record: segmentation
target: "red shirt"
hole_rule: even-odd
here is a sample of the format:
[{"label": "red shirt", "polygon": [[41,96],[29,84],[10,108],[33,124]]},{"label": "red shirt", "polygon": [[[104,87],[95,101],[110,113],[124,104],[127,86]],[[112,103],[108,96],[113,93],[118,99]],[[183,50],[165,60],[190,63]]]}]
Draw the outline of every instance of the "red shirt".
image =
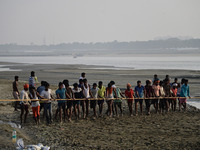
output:
[{"label": "red shirt", "polygon": [[[125,96],[129,98],[134,98],[134,93],[133,89],[130,89],[130,91],[126,90],[125,92]],[[128,102],[132,101],[132,99],[128,99]]]}]

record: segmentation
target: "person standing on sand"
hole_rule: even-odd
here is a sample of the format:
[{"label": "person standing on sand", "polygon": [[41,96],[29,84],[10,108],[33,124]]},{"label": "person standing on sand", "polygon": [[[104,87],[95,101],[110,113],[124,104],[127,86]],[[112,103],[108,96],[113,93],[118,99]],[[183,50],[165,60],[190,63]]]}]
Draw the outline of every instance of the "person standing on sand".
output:
[{"label": "person standing on sand", "polygon": [[33,71],[31,71],[31,76],[29,78],[29,91],[32,87],[36,87],[35,74],[35,72]]},{"label": "person standing on sand", "polygon": [[[182,85],[184,84],[185,80],[183,77],[181,80],[181,83],[178,83],[177,92],[177,97],[180,97],[181,89]],[[178,99],[179,107],[180,105],[180,98],[178,98]],[[180,107],[179,108],[180,111]]]},{"label": "person standing on sand", "polygon": [[[26,119],[29,112],[30,100],[29,102],[28,92],[29,86],[30,85],[26,84],[25,83],[24,88],[21,92],[20,95],[21,103],[20,101],[21,109],[21,113],[20,117],[21,123],[22,124],[23,120],[22,122],[23,119],[23,115],[24,117],[24,123],[26,123]],[[24,110],[25,112],[25,117],[24,114]]]},{"label": "person standing on sand", "polygon": [[143,101],[144,91],[144,87],[145,86],[141,85],[141,81],[137,81],[137,86],[135,88],[135,98],[136,96],[135,103],[135,114],[138,115],[138,101],[140,105],[140,111],[142,116],[143,110]]},{"label": "person standing on sand", "polygon": [[93,109],[94,115],[93,114],[94,120],[97,116],[96,110],[96,106],[98,95],[98,90],[99,90],[96,83],[93,83],[93,87],[91,89],[91,93],[93,98],[97,100],[91,100],[90,103],[90,107]]},{"label": "person standing on sand", "polygon": [[117,94],[116,93],[116,89],[112,87],[111,83],[109,83],[107,88],[106,89],[106,98],[109,98],[107,100],[108,106],[108,110],[109,110],[107,114],[109,114],[109,117],[112,117],[112,112],[113,112],[112,108],[114,95],[113,94],[114,92],[116,96]]},{"label": "person standing on sand", "polygon": [[153,101],[149,98],[153,97],[153,89],[151,85],[151,82],[148,80],[146,80],[146,83],[144,92],[145,94],[144,95],[146,107],[146,111],[147,113],[145,114],[150,115],[150,109],[151,101]]},{"label": "person standing on sand", "polygon": [[166,110],[168,113],[170,105],[172,101],[172,99],[170,99],[171,95],[171,87],[169,78],[166,77],[163,88],[164,88],[165,93],[165,97],[167,98],[164,99],[165,103]]},{"label": "person standing on sand", "polygon": [[[69,81],[68,80],[64,80],[63,82],[65,86],[66,91],[66,95],[65,93],[67,99],[72,99],[73,95],[73,92],[69,85]],[[72,112],[73,102],[72,100],[67,100],[67,107],[66,111],[67,113],[68,121],[71,121]]]},{"label": "person standing on sand", "polygon": [[159,86],[160,81],[159,80],[155,80],[154,83],[156,83],[152,86],[154,93],[154,95],[155,99],[152,99],[152,104],[153,104],[157,114],[158,112],[158,100],[161,95],[160,90],[160,84]]},{"label": "person standing on sand", "polygon": [[[45,90],[45,87],[46,81],[41,81],[41,87],[40,85],[37,89],[37,93],[38,92],[40,96],[42,92],[43,91]],[[40,110],[41,112],[42,108],[44,108],[44,102],[40,100],[39,103],[40,101]],[[44,114],[43,112],[43,116],[44,118]],[[40,98],[40,97],[39,96],[39,98]]]},{"label": "person standing on sand", "polygon": [[[82,87],[83,94],[86,99],[87,100],[81,101],[82,103],[83,117],[83,118],[87,118],[89,114],[89,100],[87,99],[92,98],[93,98],[92,93],[91,95],[91,90],[90,86],[87,81],[87,79],[84,79],[83,81],[84,83]],[[85,107],[86,109],[86,116],[85,113]]]},{"label": "person standing on sand", "polygon": [[33,99],[33,101],[31,101],[31,103],[33,114],[34,119],[37,125],[39,124],[40,120],[40,104],[38,100],[39,93],[36,91],[35,87],[31,87],[29,95],[30,99]]},{"label": "person standing on sand", "polygon": [[[110,81],[110,83],[113,89],[114,88],[116,90],[115,82],[114,81]],[[108,107],[107,108],[106,114],[108,115],[109,109],[109,105],[107,100],[106,102]],[[114,103],[112,103],[112,106],[113,116],[115,112],[114,111]],[[113,97],[114,95],[114,89],[113,91]]]},{"label": "person standing on sand", "polygon": [[184,83],[181,88],[180,96],[181,98],[180,97],[179,110],[180,110],[182,104],[184,108],[185,111],[186,109],[187,97],[191,98],[190,95],[189,87],[188,82],[188,81],[189,80],[185,79]]},{"label": "person standing on sand", "polygon": [[98,97],[102,100],[98,100],[99,110],[99,116],[102,117],[102,113],[103,109],[104,100],[106,93],[106,89],[104,85],[103,87],[103,83],[104,82],[100,81],[99,82],[98,89],[99,87],[98,93]]},{"label": "person standing on sand", "polygon": [[160,94],[162,95],[159,95],[163,98],[161,99],[160,99],[159,103],[160,113],[163,113],[165,108],[165,99],[163,99],[165,96],[165,92],[163,86],[164,82],[162,81],[161,80],[159,84],[160,86]]},{"label": "person standing on sand", "polygon": [[63,83],[61,82],[60,81],[58,87],[59,87],[56,91],[56,93],[57,99],[61,99],[61,100],[58,100],[58,109],[59,115],[60,123],[62,123],[62,109],[63,111],[64,116],[64,120],[65,122],[66,114],[66,107],[65,100],[62,100],[62,99],[66,99],[66,90],[67,89],[63,88]]},{"label": "person standing on sand", "polygon": [[114,97],[118,99],[116,99],[115,98],[114,103],[115,113],[117,117],[118,115],[118,113],[117,106],[120,110],[121,115],[123,115],[122,104],[122,98],[124,98],[124,97],[120,89],[121,88],[115,87],[116,91],[116,93],[117,95],[114,94]]},{"label": "person standing on sand", "polygon": [[[177,97],[177,90],[178,84],[177,83],[173,83],[172,90],[172,95],[173,97]],[[177,99],[178,98],[174,98],[173,100],[172,98],[172,106],[171,104],[172,111],[176,111]]]},{"label": "person standing on sand", "polygon": [[[19,95],[20,96],[18,88],[18,81],[19,77],[17,76],[14,77],[15,81],[12,83],[13,87],[13,96],[15,100],[20,100],[19,99]],[[17,107],[19,103],[20,102],[16,101],[15,104],[15,109],[13,110],[17,111]]]},{"label": "person standing on sand", "polygon": [[49,89],[49,85],[50,87],[49,83],[46,83],[45,86],[45,90],[43,91],[42,92],[40,96],[42,99],[47,99],[49,100],[44,100],[44,110],[46,117],[47,125],[51,124],[52,122],[52,110],[51,99],[53,99],[53,97],[51,93],[51,89]]},{"label": "person standing on sand", "polygon": [[77,99],[73,101],[74,111],[76,119],[81,118],[80,111],[80,100],[77,100],[82,98],[83,98],[83,94],[82,89],[78,87],[78,83],[74,83],[73,86],[75,88],[72,89],[73,93],[73,98],[75,99]]},{"label": "person standing on sand", "polygon": [[128,98],[128,100],[127,100],[130,114],[130,116],[133,116],[133,107],[134,93],[133,88],[132,90],[131,85],[129,82],[127,85],[127,89],[125,90],[125,94],[126,98]]},{"label": "person standing on sand", "polygon": [[[110,81],[110,83],[113,89],[114,88],[116,92],[116,86],[114,81],[112,81],[114,80]],[[114,107],[114,103],[113,101],[112,107],[113,115],[115,115]],[[116,99],[116,96],[113,90],[114,99],[115,97]],[[109,111],[108,109],[107,112]]]}]

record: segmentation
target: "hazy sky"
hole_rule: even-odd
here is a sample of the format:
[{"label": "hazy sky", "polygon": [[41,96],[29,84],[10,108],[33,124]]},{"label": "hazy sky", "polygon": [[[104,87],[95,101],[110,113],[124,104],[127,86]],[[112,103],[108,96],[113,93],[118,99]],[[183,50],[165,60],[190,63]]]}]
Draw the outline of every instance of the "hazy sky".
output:
[{"label": "hazy sky", "polygon": [[0,0],[0,44],[7,43],[29,44],[32,42],[36,44],[43,44],[45,37],[46,41],[46,44],[55,43],[55,44],[65,42],[100,42],[117,40],[122,41],[150,40],[162,36],[190,36],[196,38],[200,38],[200,0]]}]

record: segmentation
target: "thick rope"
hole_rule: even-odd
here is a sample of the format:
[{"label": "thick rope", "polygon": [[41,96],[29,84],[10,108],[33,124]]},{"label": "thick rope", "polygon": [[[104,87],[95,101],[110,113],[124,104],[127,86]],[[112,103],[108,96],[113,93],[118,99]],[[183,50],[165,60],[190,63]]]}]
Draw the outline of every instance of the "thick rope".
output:
[{"label": "thick rope", "polygon": [[[159,100],[164,99],[171,99],[184,98],[188,98],[186,97],[150,97],[148,98],[89,98],[85,99],[87,98],[75,99],[23,99],[25,100],[17,99],[4,99],[0,100],[0,102],[7,101],[11,102],[12,101],[47,101],[52,100],[57,101],[62,100],[75,101],[79,100],[80,101],[87,100],[91,101],[92,100],[128,100],[141,99],[145,100],[146,99],[161,99]],[[200,97],[191,97],[188,99],[200,99]]]}]

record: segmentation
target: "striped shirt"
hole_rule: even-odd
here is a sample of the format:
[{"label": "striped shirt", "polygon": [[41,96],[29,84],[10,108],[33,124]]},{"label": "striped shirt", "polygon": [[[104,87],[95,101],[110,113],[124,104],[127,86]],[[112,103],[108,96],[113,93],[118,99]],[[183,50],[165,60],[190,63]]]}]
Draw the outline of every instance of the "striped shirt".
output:
[{"label": "striped shirt", "polygon": [[29,86],[35,87],[35,78],[31,76],[29,78]]}]

